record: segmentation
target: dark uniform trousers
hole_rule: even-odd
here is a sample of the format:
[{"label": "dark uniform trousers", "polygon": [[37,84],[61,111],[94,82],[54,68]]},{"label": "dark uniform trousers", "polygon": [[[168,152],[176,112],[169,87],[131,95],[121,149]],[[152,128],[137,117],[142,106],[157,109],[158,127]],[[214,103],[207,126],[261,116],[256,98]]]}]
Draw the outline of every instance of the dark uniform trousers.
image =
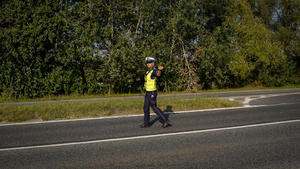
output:
[{"label": "dark uniform trousers", "polygon": [[153,91],[146,91],[146,93],[144,103],[144,124],[150,124],[150,112],[149,108],[151,107],[152,109],[163,121],[164,122],[168,120],[165,114],[163,113],[161,109],[157,107],[156,101],[157,97],[157,90]]}]

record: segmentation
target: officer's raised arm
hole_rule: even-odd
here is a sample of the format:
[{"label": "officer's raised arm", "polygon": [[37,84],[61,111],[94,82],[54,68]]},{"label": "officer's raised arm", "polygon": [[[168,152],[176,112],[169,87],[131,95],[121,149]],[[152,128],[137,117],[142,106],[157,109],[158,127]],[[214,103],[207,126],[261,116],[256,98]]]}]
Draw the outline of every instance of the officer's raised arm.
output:
[{"label": "officer's raised arm", "polygon": [[161,75],[161,71],[165,68],[164,67],[159,65],[158,67],[158,71],[157,76],[159,77]]}]

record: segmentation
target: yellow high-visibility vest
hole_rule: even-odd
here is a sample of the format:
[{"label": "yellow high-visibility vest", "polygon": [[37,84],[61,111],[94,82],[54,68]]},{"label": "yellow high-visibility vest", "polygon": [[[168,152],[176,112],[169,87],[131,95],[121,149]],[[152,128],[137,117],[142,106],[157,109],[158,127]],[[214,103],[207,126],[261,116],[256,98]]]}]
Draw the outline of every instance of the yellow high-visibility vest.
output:
[{"label": "yellow high-visibility vest", "polygon": [[146,74],[145,79],[145,84],[144,84],[146,91],[153,91],[157,90],[156,85],[156,77],[153,79],[151,79],[151,76],[153,71],[152,69],[149,73],[149,70]]}]

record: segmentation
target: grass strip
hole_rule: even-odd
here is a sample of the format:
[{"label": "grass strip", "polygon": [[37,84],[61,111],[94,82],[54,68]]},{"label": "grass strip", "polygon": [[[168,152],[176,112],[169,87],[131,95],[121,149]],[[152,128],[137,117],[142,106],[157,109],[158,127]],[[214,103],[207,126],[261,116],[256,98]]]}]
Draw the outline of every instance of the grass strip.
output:
[{"label": "grass strip", "polygon": [[[41,101],[60,100],[82,99],[97,98],[103,98],[120,97],[139,96],[140,93],[131,93],[129,94],[108,94],[100,95],[94,94],[96,95],[90,94],[92,95],[87,94],[83,95],[73,95],[75,94],[67,95],[58,95],[60,96],[53,95],[49,95],[39,98],[21,98],[17,99],[11,98],[5,98],[0,96],[0,103],[15,102],[24,102]],[[211,93],[211,92],[215,93],[219,92],[238,91],[257,90],[277,89],[285,89],[300,88],[300,85],[286,85],[288,86],[278,87],[261,87],[263,86],[251,87],[236,88],[228,89],[218,89],[204,90],[194,91],[166,92],[158,92],[159,95],[164,94],[177,94],[196,93]]]},{"label": "grass strip", "polygon": [[[22,122],[26,121],[37,120],[49,121],[50,120],[76,119],[83,118],[99,117],[110,116],[121,116],[139,114],[143,114],[143,100],[133,100],[126,99],[122,100],[112,100],[93,102],[74,102],[59,104],[40,104],[20,106],[6,106],[0,107],[0,123]],[[233,101],[225,100],[214,98],[210,99],[206,98],[194,97],[196,98],[190,99],[171,98],[165,99],[158,99],[158,106],[165,112],[172,112],[190,110],[195,110],[216,108],[231,107],[239,106],[240,103]]]}]

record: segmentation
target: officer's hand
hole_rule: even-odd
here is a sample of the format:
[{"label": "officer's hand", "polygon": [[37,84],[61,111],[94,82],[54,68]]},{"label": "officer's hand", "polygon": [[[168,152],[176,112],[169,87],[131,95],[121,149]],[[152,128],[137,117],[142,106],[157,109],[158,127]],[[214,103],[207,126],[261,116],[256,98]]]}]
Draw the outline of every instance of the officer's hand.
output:
[{"label": "officer's hand", "polygon": [[159,65],[158,68],[158,70],[163,70],[164,68],[164,67]]}]

